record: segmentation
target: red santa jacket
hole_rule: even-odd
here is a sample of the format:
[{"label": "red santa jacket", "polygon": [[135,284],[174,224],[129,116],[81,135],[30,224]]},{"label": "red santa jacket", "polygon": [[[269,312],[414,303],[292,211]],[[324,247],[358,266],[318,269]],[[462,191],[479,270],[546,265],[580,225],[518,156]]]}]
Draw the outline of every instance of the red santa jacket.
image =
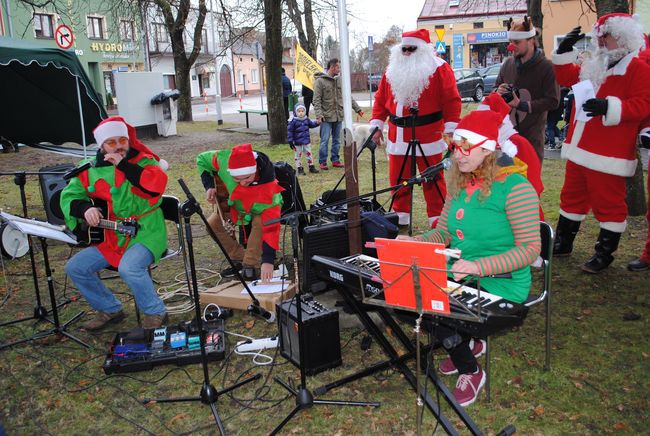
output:
[{"label": "red santa jacket", "polygon": [[[441,58],[435,57],[436,68],[429,78],[429,83],[418,98],[418,116],[424,116],[438,112],[442,112],[442,119],[433,123],[416,127],[416,139],[420,141],[424,155],[436,155],[447,149],[447,145],[442,139],[442,133],[452,133],[460,119],[461,107],[461,102],[452,68]],[[399,117],[410,115],[409,107],[396,104],[394,94],[384,72],[375,97],[370,124],[383,129],[384,121],[391,115]],[[401,155],[406,154],[411,136],[411,127],[399,127],[389,121],[387,148],[388,154]],[[417,149],[417,155],[421,154]]]},{"label": "red santa jacket", "polygon": [[[641,123],[650,111],[650,65],[639,59],[636,51],[626,56],[607,72],[607,77],[596,91],[596,98],[607,98],[608,106],[606,115],[593,117],[586,122],[575,120],[575,106],[572,110],[571,123],[565,144],[562,148],[562,157],[587,168],[609,174],[627,177],[634,175],[636,167],[636,142]],[[579,81],[580,67],[574,63],[577,51],[552,55],[558,83],[563,86],[572,86]]]}]

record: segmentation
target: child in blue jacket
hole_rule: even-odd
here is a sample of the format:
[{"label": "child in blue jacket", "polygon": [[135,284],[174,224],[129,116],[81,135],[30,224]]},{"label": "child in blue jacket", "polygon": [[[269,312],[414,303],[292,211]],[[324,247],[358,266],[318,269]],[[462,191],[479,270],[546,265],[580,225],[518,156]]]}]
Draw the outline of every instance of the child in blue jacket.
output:
[{"label": "child in blue jacket", "polygon": [[320,122],[309,119],[306,115],[306,107],[302,104],[297,104],[294,109],[294,117],[288,122],[288,142],[290,146],[294,151],[295,166],[299,175],[305,175],[301,159],[304,152],[310,173],[317,173],[320,171],[314,167],[310,143],[310,129],[319,126]]}]

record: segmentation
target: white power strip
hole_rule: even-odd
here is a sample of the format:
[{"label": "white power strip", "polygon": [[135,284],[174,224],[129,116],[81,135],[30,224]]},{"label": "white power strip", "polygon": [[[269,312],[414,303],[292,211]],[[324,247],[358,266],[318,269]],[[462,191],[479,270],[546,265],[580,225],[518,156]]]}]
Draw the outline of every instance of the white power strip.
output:
[{"label": "white power strip", "polygon": [[241,341],[237,342],[236,349],[237,352],[246,352],[259,351],[267,349],[277,348],[278,344],[278,337],[271,337],[269,338],[258,339],[251,341],[253,342]]}]

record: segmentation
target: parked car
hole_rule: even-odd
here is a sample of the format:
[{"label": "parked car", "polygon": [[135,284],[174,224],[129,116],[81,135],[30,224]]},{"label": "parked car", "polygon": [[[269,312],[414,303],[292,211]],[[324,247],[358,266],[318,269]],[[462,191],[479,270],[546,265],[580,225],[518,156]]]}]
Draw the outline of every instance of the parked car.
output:
[{"label": "parked car", "polygon": [[455,69],[454,73],[458,90],[461,98],[472,98],[476,102],[480,102],[483,97],[483,91],[485,88],[484,81],[477,71],[472,69]]},{"label": "parked car", "polygon": [[503,64],[499,63],[477,70],[479,74],[483,78],[484,84],[484,90],[488,93],[492,92],[495,86],[495,82],[502,65]]}]

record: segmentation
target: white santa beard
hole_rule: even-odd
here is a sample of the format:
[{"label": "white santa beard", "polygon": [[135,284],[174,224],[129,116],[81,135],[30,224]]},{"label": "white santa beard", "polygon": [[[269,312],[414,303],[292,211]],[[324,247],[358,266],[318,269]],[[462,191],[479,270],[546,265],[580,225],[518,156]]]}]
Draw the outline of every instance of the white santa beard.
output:
[{"label": "white santa beard", "polygon": [[595,91],[597,91],[606,78],[610,63],[620,60],[629,52],[623,48],[609,50],[603,47],[599,47],[594,52],[590,52],[591,57],[585,59],[582,64],[580,72],[580,80],[590,80],[593,84]]},{"label": "white santa beard", "polygon": [[434,59],[436,55],[432,44],[423,44],[418,46],[418,49],[409,56],[403,55],[401,51],[401,45],[392,47],[388,67],[386,71],[386,77],[392,89],[395,101],[398,105],[409,106],[417,101],[420,95],[428,85],[430,76],[434,73],[436,66]]}]

